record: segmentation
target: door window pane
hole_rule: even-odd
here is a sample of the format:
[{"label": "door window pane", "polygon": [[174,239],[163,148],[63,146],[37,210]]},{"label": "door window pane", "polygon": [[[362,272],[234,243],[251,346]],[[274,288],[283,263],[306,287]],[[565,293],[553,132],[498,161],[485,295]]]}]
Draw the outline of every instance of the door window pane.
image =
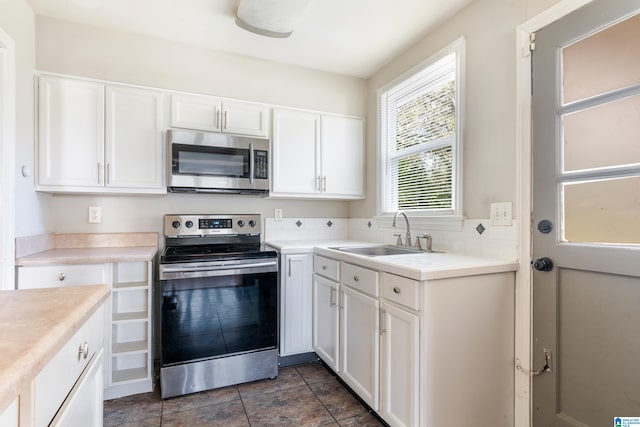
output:
[{"label": "door window pane", "polygon": [[640,134],[640,95],[635,95],[563,116],[563,129],[564,171],[573,171],[634,164],[640,163],[640,144],[638,143]]},{"label": "door window pane", "polygon": [[640,47],[638,43],[640,36],[640,13],[618,24],[608,28],[570,45],[562,49],[563,73],[563,104],[566,104],[640,83],[640,75],[637,71],[640,67]]},{"label": "door window pane", "polygon": [[640,210],[640,177],[632,177],[606,180],[563,184],[564,232],[564,240],[569,242],[587,243],[636,244],[640,243],[640,220],[638,214]]}]

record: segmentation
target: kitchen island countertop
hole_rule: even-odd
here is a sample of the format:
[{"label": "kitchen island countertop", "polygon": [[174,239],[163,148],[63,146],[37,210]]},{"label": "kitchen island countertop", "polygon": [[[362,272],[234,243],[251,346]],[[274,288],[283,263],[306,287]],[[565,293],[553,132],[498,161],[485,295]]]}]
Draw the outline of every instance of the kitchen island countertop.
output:
[{"label": "kitchen island countertop", "polygon": [[109,296],[111,290],[105,285],[87,285],[37,289],[0,291],[0,329],[2,333],[0,342],[0,413],[19,395],[21,389],[29,384],[51,359]]}]

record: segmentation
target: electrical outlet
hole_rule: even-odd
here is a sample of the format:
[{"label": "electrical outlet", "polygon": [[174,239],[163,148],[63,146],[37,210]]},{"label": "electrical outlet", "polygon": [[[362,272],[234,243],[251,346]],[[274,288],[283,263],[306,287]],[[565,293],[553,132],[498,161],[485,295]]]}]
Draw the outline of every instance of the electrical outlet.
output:
[{"label": "electrical outlet", "polygon": [[490,225],[495,226],[512,226],[512,202],[505,202],[503,203],[491,203],[490,221]]},{"label": "electrical outlet", "polygon": [[91,223],[101,223],[102,218],[101,215],[101,207],[89,207],[89,215],[88,222]]},{"label": "electrical outlet", "polygon": [[274,212],[274,220],[277,221],[283,221],[283,209],[275,209]]}]

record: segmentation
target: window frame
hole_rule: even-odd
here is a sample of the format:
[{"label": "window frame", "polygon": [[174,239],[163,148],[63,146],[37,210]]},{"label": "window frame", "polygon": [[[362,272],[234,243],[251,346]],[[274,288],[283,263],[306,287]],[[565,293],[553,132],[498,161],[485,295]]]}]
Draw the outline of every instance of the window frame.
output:
[{"label": "window frame", "polygon": [[[399,76],[379,88],[377,92],[377,136],[378,170],[376,191],[377,197],[377,216],[384,218],[392,216],[395,212],[388,212],[384,211],[385,199],[385,181],[387,165],[387,155],[386,144],[387,134],[386,111],[382,111],[386,106],[385,96],[390,91],[421,73],[441,59],[453,52],[456,56],[456,69],[455,73],[456,91],[455,97],[456,111],[455,138],[451,145],[453,158],[452,167],[452,209],[406,210],[408,216],[424,218],[428,222],[448,228],[446,218],[450,219],[461,226],[462,214],[462,158],[464,118],[464,98],[465,40],[463,36]],[[433,149],[437,146],[441,146],[442,138],[433,140]],[[428,217],[434,220],[429,222]]]}]

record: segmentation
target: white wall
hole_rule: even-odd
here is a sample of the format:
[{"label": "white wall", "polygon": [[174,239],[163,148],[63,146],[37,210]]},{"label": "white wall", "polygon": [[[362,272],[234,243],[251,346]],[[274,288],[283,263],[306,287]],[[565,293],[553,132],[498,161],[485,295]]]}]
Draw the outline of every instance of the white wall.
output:
[{"label": "white wall", "polygon": [[[235,55],[153,38],[100,29],[44,17],[36,17],[36,69],[43,71],[242,99],[273,104],[364,116],[366,112],[366,80],[344,76]],[[53,196],[54,226],[55,232],[162,231],[162,215],[166,213],[259,213],[266,217],[272,217],[274,208],[284,208],[284,216],[342,218],[348,217],[348,201],[330,201],[271,200],[252,196],[226,196],[171,194],[153,197],[57,195]],[[87,224],[88,206],[102,206],[103,224]]]},{"label": "white wall", "polygon": [[21,173],[22,166],[27,166],[33,174],[34,166],[34,92],[33,75],[35,63],[35,18],[31,7],[23,0],[0,0],[0,27],[11,36],[16,46],[16,68],[15,72],[16,84],[16,194],[15,201],[16,217],[15,236],[22,236],[44,233],[53,230],[51,195],[35,193],[33,175],[24,178]]},{"label": "white wall", "polygon": [[[468,218],[489,218],[490,202],[515,202],[516,168],[516,81],[515,53],[516,27],[554,4],[557,0],[484,0],[475,1],[402,54],[392,60],[368,80],[367,163],[367,189],[375,189],[377,164],[376,147],[378,137],[375,120],[377,113],[377,90],[463,35],[466,39],[465,122],[463,138],[463,214]],[[374,191],[368,191],[366,200],[350,203],[350,218],[375,216],[377,199]]]}]

